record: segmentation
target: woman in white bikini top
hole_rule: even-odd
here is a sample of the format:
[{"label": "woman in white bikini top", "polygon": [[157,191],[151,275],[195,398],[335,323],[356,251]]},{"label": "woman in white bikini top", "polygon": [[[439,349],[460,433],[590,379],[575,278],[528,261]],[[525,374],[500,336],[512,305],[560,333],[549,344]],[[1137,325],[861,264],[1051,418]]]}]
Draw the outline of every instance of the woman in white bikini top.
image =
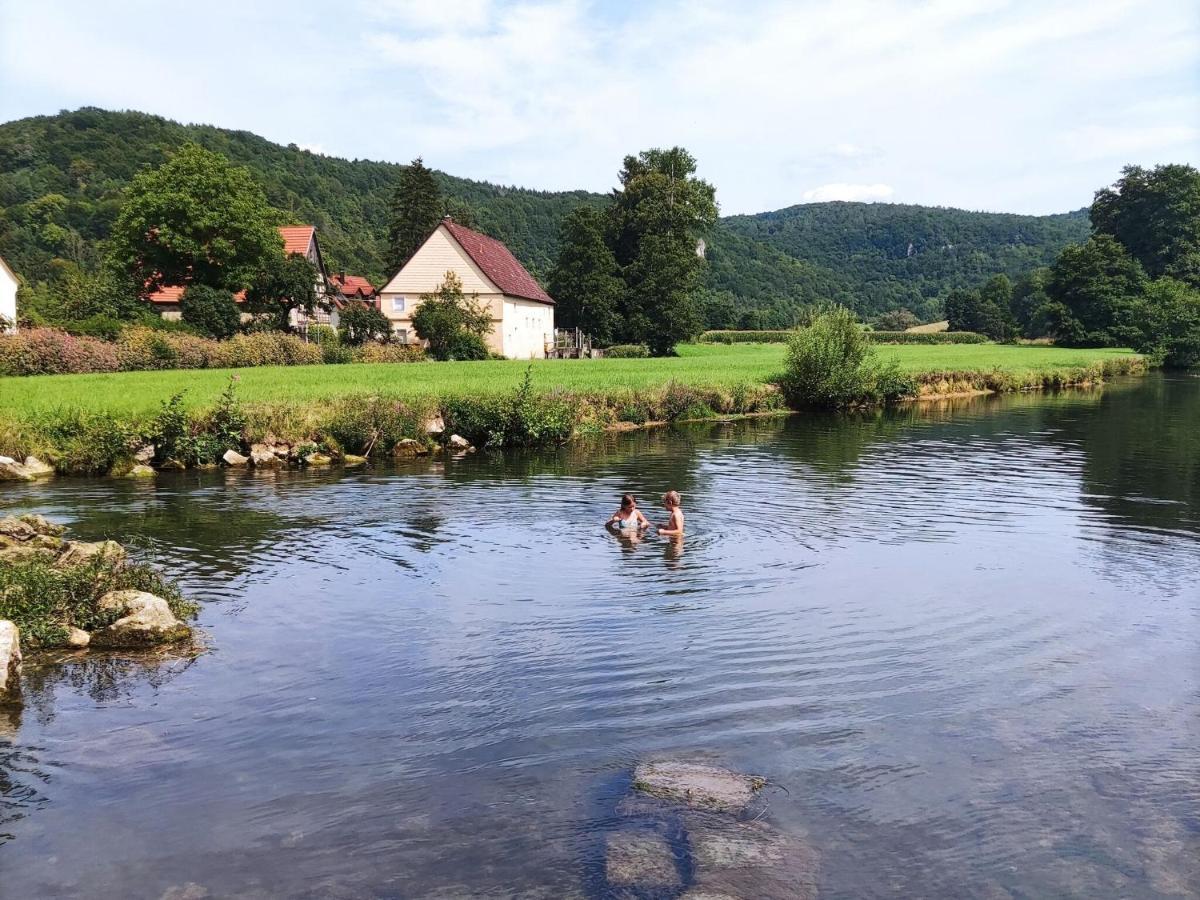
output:
[{"label": "woman in white bikini top", "polygon": [[609,524],[620,529],[641,529],[649,526],[649,522],[637,507],[635,497],[631,494],[625,494],[622,498],[621,508],[610,518]]}]

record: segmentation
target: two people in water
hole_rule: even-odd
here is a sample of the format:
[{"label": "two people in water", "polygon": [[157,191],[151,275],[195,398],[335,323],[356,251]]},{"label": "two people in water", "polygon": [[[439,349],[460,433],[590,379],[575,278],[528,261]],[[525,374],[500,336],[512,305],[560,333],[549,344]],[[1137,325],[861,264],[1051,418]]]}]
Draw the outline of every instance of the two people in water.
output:
[{"label": "two people in water", "polygon": [[[649,521],[641,512],[633,495],[627,493],[622,496],[621,506],[608,521],[608,525],[625,533],[634,534],[652,526]],[[665,536],[682,536],[684,532],[684,514],[682,510],[680,494],[672,489],[662,496],[663,507],[669,511],[668,521],[663,525],[657,527],[657,534]]]}]

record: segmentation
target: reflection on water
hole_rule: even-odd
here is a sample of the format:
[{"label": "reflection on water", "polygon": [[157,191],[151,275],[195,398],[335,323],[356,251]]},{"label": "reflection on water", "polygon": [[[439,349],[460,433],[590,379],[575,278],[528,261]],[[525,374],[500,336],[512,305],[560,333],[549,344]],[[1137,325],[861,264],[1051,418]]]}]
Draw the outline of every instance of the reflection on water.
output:
[{"label": "reflection on water", "polygon": [[[977,400],[854,417],[795,418],[608,437],[561,451],[337,472],[222,473],[6,487],[0,505],[68,520],[83,537],[117,537],[178,573],[199,600],[212,651],[194,660],[90,658],[31,667],[23,716],[0,720],[0,897],[604,897],[602,845],[633,764],[650,753],[703,750],[775,784],[766,819],[819,852],[822,897],[1152,897],[1200,895],[1200,666],[1200,379],[1148,378],[1096,392]],[[684,544],[649,534],[631,541],[601,527],[623,491],[654,498],[670,487],[683,493],[690,531]]]}]

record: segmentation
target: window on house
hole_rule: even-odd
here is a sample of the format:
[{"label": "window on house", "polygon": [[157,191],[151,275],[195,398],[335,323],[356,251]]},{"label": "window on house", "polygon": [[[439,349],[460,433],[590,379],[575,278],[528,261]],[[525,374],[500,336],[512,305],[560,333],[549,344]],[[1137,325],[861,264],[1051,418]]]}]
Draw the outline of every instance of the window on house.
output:
[{"label": "window on house", "polygon": [[406,308],[406,298],[402,297],[394,297],[392,300],[392,312],[404,312]]},{"label": "window on house", "polygon": [[400,343],[407,344],[408,342],[408,329],[401,328],[396,330],[396,335],[397,339]]}]

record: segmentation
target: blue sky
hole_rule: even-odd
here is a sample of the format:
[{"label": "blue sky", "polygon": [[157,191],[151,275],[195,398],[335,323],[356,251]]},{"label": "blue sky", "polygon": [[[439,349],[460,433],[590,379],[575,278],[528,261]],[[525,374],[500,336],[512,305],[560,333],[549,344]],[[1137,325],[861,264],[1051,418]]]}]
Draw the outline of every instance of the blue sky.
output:
[{"label": "blue sky", "polygon": [[1193,0],[965,0],[810,3],[781,0],[630,2],[459,0],[288,0],[189,0],[0,0],[0,121],[87,105],[144,110],[184,121],[244,129],[335,156],[405,161],[422,154],[428,164],[457,175],[536,188],[609,190],[624,154],[652,146],[683,144],[699,158],[702,175],[715,183],[723,213],[754,212],[819,199],[866,199],[1033,213],[1063,211],[1082,206],[1127,163],[1200,162],[1200,5]]}]

